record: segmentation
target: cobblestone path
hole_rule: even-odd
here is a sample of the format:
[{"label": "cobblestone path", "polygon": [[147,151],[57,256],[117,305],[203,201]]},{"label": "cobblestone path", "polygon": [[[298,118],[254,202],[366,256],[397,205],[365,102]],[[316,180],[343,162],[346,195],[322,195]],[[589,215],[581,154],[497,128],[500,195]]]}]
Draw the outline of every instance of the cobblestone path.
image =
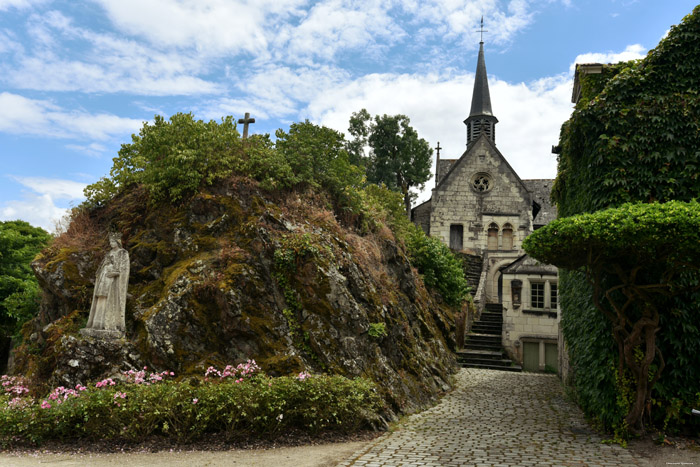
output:
[{"label": "cobblestone path", "polygon": [[387,434],[340,465],[373,467],[378,466],[647,466],[647,461],[633,457],[632,453],[616,445],[601,444],[602,438],[588,427],[579,409],[566,399],[556,376],[530,373],[516,373],[476,369],[461,369],[456,376],[458,386],[436,406],[419,414],[411,416],[395,431]]}]

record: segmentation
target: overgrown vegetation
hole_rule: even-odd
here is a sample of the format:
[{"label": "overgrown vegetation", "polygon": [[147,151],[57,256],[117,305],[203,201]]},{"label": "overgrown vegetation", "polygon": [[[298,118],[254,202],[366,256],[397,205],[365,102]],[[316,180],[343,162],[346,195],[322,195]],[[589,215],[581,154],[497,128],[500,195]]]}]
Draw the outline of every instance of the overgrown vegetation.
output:
[{"label": "overgrown vegetation", "polygon": [[[347,145],[353,162],[367,168],[367,179],[372,183],[384,184],[392,189],[399,191],[403,196],[406,213],[410,214],[411,202],[418,196],[411,190],[415,188],[423,188],[430,175],[432,149],[427,141],[419,137],[416,131],[410,125],[410,119],[404,115],[377,115],[372,119],[365,108],[351,115],[349,130],[354,139]],[[370,148],[369,155],[364,154],[366,145]]]},{"label": "overgrown vegetation", "polygon": [[349,432],[368,427],[378,419],[377,412],[383,407],[374,384],[366,379],[350,379],[339,376],[324,376],[301,373],[296,376],[272,378],[261,373],[255,361],[228,367],[220,371],[210,366],[204,378],[191,377],[177,382],[173,372],[128,371],[118,380],[110,378],[92,384],[88,387],[79,385],[73,389],[58,387],[45,396],[37,399],[32,398],[21,378],[3,376],[0,398],[0,445],[6,447],[14,445],[39,444],[47,440],[114,439],[138,442],[154,434],[182,442],[196,441],[212,434],[222,434],[229,438],[245,436],[270,438],[291,428],[313,434],[330,430]]},{"label": "overgrown vegetation", "polygon": [[[542,262],[573,270],[583,270],[592,290],[593,304],[612,324],[612,333],[618,348],[616,381],[625,414],[624,425],[637,432],[643,430],[643,418],[651,406],[651,393],[665,366],[664,354],[656,345],[656,335],[660,330],[660,314],[673,314],[674,310],[668,306],[668,298],[687,292],[690,285],[682,278],[698,272],[700,261],[700,204],[674,201],[668,203],[626,204],[620,207],[555,220],[527,237],[522,246],[529,254]],[[635,389],[634,394],[623,394],[630,383]],[[698,289],[700,284],[694,284],[689,288]],[[632,379],[627,381],[628,371]]]},{"label": "overgrown vegetation", "polygon": [[[429,177],[430,149],[424,140],[419,140],[405,116],[376,118],[374,123],[365,129],[374,152],[368,167],[385,167],[370,169],[371,173],[384,173],[370,180],[380,183],[387,179],[390,190],[385,184],[368,183],[365,179],[365,168],[351,164],[347,149],[357,146],[346,142],[342,133],[306,122],[292,124],[287,132],[278,129],[274,143],[266,136],[256,135],[244,141],[240,137],[230,116],[220,122],[195,120],[191,114],[176,114],[167,120],[157,115],[153,124],[145,124],[138,135],[132,135],[132,143],[123,145],[108,176],[85,189],[86,203],[81,210],[102,206],[124,190],[145,189],[151,203],[178,203],[195,194],[199,188],[235,174],[254,178],[267,190],[323,189],[332,196],[338,218],[356,226],[363,233],[375,231],[388,224],[398,241],[406,244],[410,258],[431,288],[438,290],[449,304],[458,306],[467,294],[466,281],[458,259],[437,240],[432,240],[406,219],[406,202],[410,202],[409,188],[421,185]],[[357,128],[369,124],[363,119],[354,123]],[[391,150],[383,140],[395,142]],[[391,130],[396,134],[390,139]]]},{"label": "overgrown vegetation", "polygon": [[[560,216],[569,216],[633,202],[689,201],[700,196],[699,165],[700,161],[700,50],[697,46],[700,35],[700,8],[696,7],[678,26],[673,26],[665,39],[642,60],[604,67],[603,74],[581,75],[582,95],[570,120],[563,124],[560,143],[562,149],[553,195]],[[562,329],[570,351],[572,374],[577,396],[585,412],[598,420],[607,428],[620,432],[625,431],[624,420],[628,413],[630,387],[635,389],[639,378],[619,374],[619,353],[613,338],[614,328],[591,302],[592,291],[583,272],[562,270],[559,275],[562,310]],[[655,306],[669,311],[660,313],[656,345],[665,359],[665,368],[654,387],[647,421],[674,430],[683,428],[698,432],[698,421],[686,415],[698,402],[697,390],[700,373],[697,357],[700,353],[700,314],[698,310],[698,291],[688,291],[666,299]],[[697,273],[686,271],[676,277],[680,287],[692,290],[700,278]],[[602,283],[609,287],[614,277],[603,274]],[[643,356],[647,350],[644,343],[639,349]],[[661,365],[657,358],[652,365]]]},{"label": "overgrown vegetation", "polygon": [[[22,325],[37,314],[39,306],[39,287],[30,266],[31,261],[49,242],[51,238],[47,232],[38,227],[34,227],[23,221],[0,222],[0,347],[4,347],[7,339],[16,334]],[[0,358],[6,356],[5,352],[0,352]]]}]

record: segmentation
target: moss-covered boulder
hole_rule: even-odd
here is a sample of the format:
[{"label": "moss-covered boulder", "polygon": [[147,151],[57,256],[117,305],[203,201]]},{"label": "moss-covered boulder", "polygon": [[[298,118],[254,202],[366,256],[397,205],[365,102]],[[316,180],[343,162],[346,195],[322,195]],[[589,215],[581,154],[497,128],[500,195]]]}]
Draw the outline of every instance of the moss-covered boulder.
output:
[{"label": "moss-covered boulder", "polygon": [[[179,374],[203,374],[208,365],[222,365],[254,358],[267,374],[284,375],[305,371],[367,377],[379,383],[392,412],[409,412],[428,405],[439,392],[449,389],[450,373],[454,372],[454,310],[429,293],[388,227],[364,234],[338,222],[328,198],[317,191],[268,192],[249,179],[232,177],[193,196],[178,206],[161,204],[151,209],[139,189],[119,196],[106,207],[76,213],[70,228],[33,264],[44,293],[40,316],[24,328],[24,343],[15,350],[15,371],[55,384],[67,385],[112,375],[121,370],[144,366],[175,371]],[[95,271],[106,249],[107,230],[120,230],[132,264],[127,299],[127,334],[120,347],[94,352],[95,342],[78,334],[87,319]]]}]

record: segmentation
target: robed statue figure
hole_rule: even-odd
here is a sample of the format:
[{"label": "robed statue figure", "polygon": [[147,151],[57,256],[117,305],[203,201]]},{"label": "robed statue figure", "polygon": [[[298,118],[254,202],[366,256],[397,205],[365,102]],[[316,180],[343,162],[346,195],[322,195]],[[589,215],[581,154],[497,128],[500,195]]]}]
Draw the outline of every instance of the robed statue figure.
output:
[{"label": "robed statue figure", "polygon": [[85,329],[81,330],[81,334],[99,337],[121,337],[125,329],[125,315],[126,297],[129,275],[129,256],[127,251],[121,246],[121,234],[110,234],[109,239],[111,250],[107,253],[100,266],[97,273],[89,318]]}]

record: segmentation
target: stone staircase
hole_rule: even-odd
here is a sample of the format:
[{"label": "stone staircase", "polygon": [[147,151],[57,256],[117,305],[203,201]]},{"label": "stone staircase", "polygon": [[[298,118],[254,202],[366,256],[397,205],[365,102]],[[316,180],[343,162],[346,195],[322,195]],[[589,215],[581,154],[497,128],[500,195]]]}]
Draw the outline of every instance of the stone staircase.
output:
[{"label": "stone staircase", "polygon": [[502,347],[501,341],[503,318],[501,304],[487,304],[479,320],[472,325],[472,329],[466,338],[464,349],[457,352],[457,360],[462,367],[473,368],[482,368],[517,372],[522,371],[521,367],[514,364],[507,356]]}]

